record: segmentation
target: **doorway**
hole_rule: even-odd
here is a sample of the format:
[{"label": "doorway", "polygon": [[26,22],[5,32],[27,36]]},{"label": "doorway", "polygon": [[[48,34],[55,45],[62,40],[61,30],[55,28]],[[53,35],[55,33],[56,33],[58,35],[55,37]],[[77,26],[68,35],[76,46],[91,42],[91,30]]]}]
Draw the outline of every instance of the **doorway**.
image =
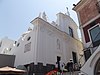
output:
[{"label": "doorway", "polygon": [[73,60],[74,65],[76,62],[77,64],[77,56],[76,52],[72,52]]}]

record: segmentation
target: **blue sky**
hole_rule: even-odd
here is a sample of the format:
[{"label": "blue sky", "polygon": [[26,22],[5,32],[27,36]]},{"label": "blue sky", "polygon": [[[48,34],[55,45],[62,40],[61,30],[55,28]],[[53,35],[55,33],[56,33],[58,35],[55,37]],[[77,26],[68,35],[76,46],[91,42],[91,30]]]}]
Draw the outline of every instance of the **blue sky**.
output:
[{"label": "blue sky", "polygon": [[12,39],[17,40],[23,32],[27,31],[28,28],[31,24],[30,23],[34,18],[38,16],[40,12],[44,12],[45,11],[48,17],[48,20],[51,21],[56,20],[56,15],[59,11],[60,12],[66,13],[67,12],[66,7],[70,8],[69,9],[70,15],[74,20],[78,25],[78,23],[76,13],[72,10],[73,4],[75,4],[80,0],[0,0],[0,38],[2,38],[6,36],[7,36]]}]

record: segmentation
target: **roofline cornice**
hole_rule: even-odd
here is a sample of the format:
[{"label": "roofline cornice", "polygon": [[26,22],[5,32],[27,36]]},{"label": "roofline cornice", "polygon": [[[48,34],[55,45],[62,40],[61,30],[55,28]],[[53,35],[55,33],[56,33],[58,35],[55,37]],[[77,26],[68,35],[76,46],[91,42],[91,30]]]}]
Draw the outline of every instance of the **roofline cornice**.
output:
[{"label": "roofline cornice", "polygon": [[50,28],[48,29],[51,29],[55,31],[64,37],[67,38],[66,36],[68,36],[70,37],[73,39],[79,41],[81,41],[75,38],[72,38],[71,36],[69,36],[70,35],[69,34],[63,31],[62,31],[54,26],[52,25],[48,22],[42,19],[43,18],[36,17],[35,19],[30,22],[31,23],[35,21],[36,20],[40,21],[38,20],[43,21],[48,24],[45,25],[44,23],[45,27],[46,27],[46,26]]},{"label": "roofline cornice", "polygon": [[77,12],[77,10],[81,8],[84,4],[86,4],[91,0],[80,0],[73,8],[73,10]]}]

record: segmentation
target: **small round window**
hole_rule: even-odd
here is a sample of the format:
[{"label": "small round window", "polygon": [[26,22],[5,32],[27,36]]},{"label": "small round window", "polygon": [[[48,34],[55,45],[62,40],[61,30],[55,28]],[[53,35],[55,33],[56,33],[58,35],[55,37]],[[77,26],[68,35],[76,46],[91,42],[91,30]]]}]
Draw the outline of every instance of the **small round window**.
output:
[{"label": "small round window", "polygon": [[17,48],[20,44],[19,42],[17,45]]},{"label": "small round window", "polygon": [[10,52],[12,48],[10,48],[9,50]]},{"label": "small round window", "polygon": [[28,41],[32,38],[30,37],[28,37],[27,40]]}]

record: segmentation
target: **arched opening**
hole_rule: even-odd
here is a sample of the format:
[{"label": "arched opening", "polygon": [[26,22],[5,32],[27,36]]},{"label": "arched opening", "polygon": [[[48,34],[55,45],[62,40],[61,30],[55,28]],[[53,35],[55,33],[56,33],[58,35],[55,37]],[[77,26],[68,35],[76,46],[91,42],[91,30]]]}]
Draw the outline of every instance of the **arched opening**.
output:
[{"label": "arched opening", "polygon": [[94,75],[100,75],[100,57],[96,63],[94,70]]}]

